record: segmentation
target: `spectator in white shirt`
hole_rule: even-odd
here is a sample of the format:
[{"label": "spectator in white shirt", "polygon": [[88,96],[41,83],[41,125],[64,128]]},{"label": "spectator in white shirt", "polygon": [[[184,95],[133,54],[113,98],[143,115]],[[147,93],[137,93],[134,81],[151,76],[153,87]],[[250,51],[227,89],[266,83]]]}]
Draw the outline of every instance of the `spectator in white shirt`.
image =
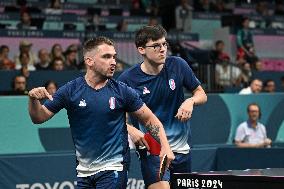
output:
[{"label": "spectator in white shirt", "polygon": [[266,133],[266,129],[264,125],[259,122],[258,121],[261,116],[261,111],[259,106],[255,103],[248,104],[247,111],[249,119],[238,126],[235,137],[235,143],[237,147],[246,148],[253,148],[270,147],[271,143],[271,139],[268,138]]},{"label": "spectator in white shirt", "polygon": [[245,88],[244,88],[238,93],[241,94],[251,94],[260,93],[262,90],[263,83],[262,82],[260,79],[256,79],[252,80],[252,81],[249,87]]}]

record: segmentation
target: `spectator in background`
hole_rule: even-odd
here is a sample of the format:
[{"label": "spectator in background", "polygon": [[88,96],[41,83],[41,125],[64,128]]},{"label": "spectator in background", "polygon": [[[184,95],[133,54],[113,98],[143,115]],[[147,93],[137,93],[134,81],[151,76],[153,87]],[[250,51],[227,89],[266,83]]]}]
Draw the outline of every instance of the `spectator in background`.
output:
[{"label": "spectator in background", "polygon": [[176,28],[177,29],[184,32],[190,32],[191,30],[192,21],[192,17],[193,7],[189,4],[189,0],[180,0],[180,5],[179,5],[175,8],[175,12]]},{"label": "spectator in background", "polygon": [[[244,55],[245,57],[244,52],[241,53],[243,54],[239,54],[237,53],[236,61],[237,65],[241,67],[244,66],[245,63],[248,63],[245,58]],[[249,65],[250,67],[250,64]]]},{"label": "spectator in background", "polygon": [[28,94],[27,85],[27,81],[25,76],[21,75],[18,75],[14,77],[12,83],[12,92],[10,93],[11,95],[15,94],[20,95],[26,95]]},{"label": "spectator in background", "polygon": [[13,78],[11,82],[11,90],[7,91],[0,91],[0,95],[26,95],[28,94],[27,85],[27,80],[25,76],[21,75],[17,75],[14,77]]},{"label": "spectator in background", "polygon": [[249,27],[250,19],[247,17],[243,17],[242,20],[241,25],[242,23],[242,27],[237,33],[237,47],[242,49],[242,50],[246,52],[250,50],[250,48],[253,48],[254,46],[253,40],[253,36],[250,30],[249,31]]},{"label": "spectator in background", "polygon": [[155,16],[157,16],[159,12],[158,5],[160,2],[157,0],[142,0],[141,3],[142,1],[142,6],[143,6],[146,13],[146,15]]},{"label": "spectator in background", "polygon": [[35,69],[34,65],[30,65],[29,63],[30,61],[30,57],[28,53],[26,52],[22,52],[19,57],[20,65],[21,65],[20,69],[25,68],[31,71],[34,71]]},{"label": "spectator in background", "polygon": [[54,15],[62,14],[63,10],[62,12],[62,7],[61,0],[50,0],[50,2],[49,7],[45,9],[45,13],[48,14],[56,14]]},{"label": "spectator in background", "polygon": [[6,45],[1,45],[0,48],[0,62],[4,59],[9,59],[9,47]]},{"label": "spectator in background", "polygon": [[116,30],[120,32],[127,32],[128,30],[128,22],[124,19],[122,19],[117,25]]},{"label": "spectator in background", "polygon": [[222,13],[230,11],[226,8],[226,6],[224,0],[216,0],[214,4],[213,5],[213,11],[217,13]]},{"label": "spectator in background", "polygon": [[66,48],[67,50],[74,51],[78,52],[78,45],[73,43],[74,44],[71,44]]},{"label": "spectator in background", "polygon": [[60,58],[55,58],[51,64],[51,70],[57,71],[61,71],[64,70],[64,63],[62,59]]},{"label": "spectator in background", "polygon": [[262,1],[259,1],[257,2],[255,10],[256,10],[256,14],[260,15],[261,16],[265,16],[263,17],[268,16],[269,16],[269,14],[268,5],[266,1],[260,0]]},{"label": "spectator in background", "polygon": [[263,71],[262,62],[263,61],[257,60],[256,61],[253,65],[253,69],[256,71]]},{"label": "spectator in background", "polygon": [[15,65],[10,59],[6,58],[5,58],[1,60],[0,63],[0,70],[14,70],[15,69]]},{"label": "spectator in background", "polygon": [[222,89],[226,88],[227,87],[235,86],[239,84],[239,81],[241,77],[241,72],[239,68],[238,67],[231,64],[230,63],[230,57],[224,54],[220,58],[219,56],[220,60],[219,64],[217,64],[215,70],[216,84]]},{"label": "spectator in background", "polygon": [[25,53],[27,53],[29,58],[29,61],[27,65],[28,65],[29,70],[35,70],[35,67],[34,66],[37,61],[37,59],[34,53],[31,51],[32,43],[27,40],[24,40],[20,41],[19,47],[19,51],[20,51],[19,55],[16,55],[15,57],[16,69],[20,69],[22,67],[21,65],[20,58],[20,54]]},{"label": "spectator in background", "polygon": [[249,63],[244,63],[244,64],[240,66],[241,70],[240,83],[239,85],[243,87],[247,87],[249,85],[249,81],[251,80],[252,73],[251,68]]},{"label": "spectator in background", "polygon": [[15,69],[15,63],[11,60],[9,58],[9,47],[6,45],[1,45],[0,48],[0,69],[5,70],[11,70]]},{"label": "spectator in background", "polygon": [[48,49],[42,48],[44,49],[40,49],[38,52],[38,57],[39,61],[35,66],[36,70],[48,70],[50,66],[49,67],[50,62],[50,58],[49,53],[47,50]]},{"label": "spectator in background", "polygon": [[244,17],[242,20],[242,27],[237,33],[237,47],[238,49],[237,54],[237,58],[240,59],[244,59],[251,64],[255,62],[257,58],[257,57],[255,54],[254,44],[253,41],[253,37],[252,33],[249,29],[249,24],[250,20],[248,17]]},{"label": "spectator in background", "polygon": [[50,95],[53,96],[53,94],[57,91],[58,87],[57,83],[56,82],[52,80],[48,80],[44,85],[45,88]]},{"label": "spectator in background", "polygon": [[270,79],[269,79],[265,81],[264,84],[263,91],[269,93],[274,93],[276,89],[276,86],[274,81]]},{"label": "spectator in background", "polygon": [[91,32],[98,31],[103,31],[107,30],[106,25],[101,23],[101,19],[99,15],[97,14],[99,13],[94,13],[96,14],[91,14],[89,17],[88,21],[85,27],[86,31],[93,31]]},{"label": "spectator in background", "polygon": [[77,49],[74,49],[69,47],[69,49],[68,47],[64,54],[65,55],[64,68],[67,70],[76,70],[80,68],[78,68],[77,59]]},{"label": "spectator in background", "polygon": [[220,40],[217,40],[215,43],[215,48],[211,51],[209,57],[210,55],[210,63],[214,65],[219,63],[223,61],[222,58],[227,57],[230,59],[229,55],[225,52],[224,53],[225,45],[224,41]]},{"label": "spectator in background", "polygon": [[139,15],[141,16],[144,15],[145,17],[146,12],[142,4],[141,0],[131,0],[131,5],[130,14],[133,15],[137,15],[135,16]]},{"label": "spectator in background", "polygon": [[252,80],[252,81],[249,87],[245,88],[244,88],[238,93],[241,94],[253,94],[260,93],[262,90],[262,85],[263,85],[261,80],[259,79],[256,79]]},{"label": "spectator in background", "polygon": [[155,26],[159,24],[158,18],[154,16],[152,16],[149,18],[148,25],[149,26]]},{"label": "spectator in background", "polygon": [[53,9],[57,9],[57,10],[62,8],[62,6],[61,1],[63,0],[50,0],[50,7]]},{"label": "spectator in background", "polygon": [[32,22],[31,17],[29,13],[30,12],[24,11],[21,14],[20,21],[17,25],[17,29],[28,29],[26,30],[33,29],[37,29],[37,27],[36,26],[32,26]]},{"label": "spectator in background", "polygon": [[29,78],[30,74],[30,72],[27,67],[22,67],[20,70],[21,75],[25,76],[27,80]]},{"label": "spectator in background", "polygon": [[63,49],[61,45],[57,43],[53,45],[51,49],[50,58],[51,62],[56,58],[61,58],[64,62],[65,58],[63,54]]},{"label": "spectator in background", "polygon": [[258,121],[261,116],[261,110],[258,104],[254,103],[248,104],[247,111],[249,119],[238,126],[235,137],[235,143],[237,147],[246,148],[253,148],[270,147],[271,143],[271,139],[267,138],[266,129],[264,125],[259,122]]}]

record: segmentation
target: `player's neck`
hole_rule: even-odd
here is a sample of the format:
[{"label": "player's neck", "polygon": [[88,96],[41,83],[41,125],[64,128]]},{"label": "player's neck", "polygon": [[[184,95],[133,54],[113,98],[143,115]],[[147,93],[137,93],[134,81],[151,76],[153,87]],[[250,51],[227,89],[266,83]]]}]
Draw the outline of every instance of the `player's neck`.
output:
[{"label": "player's neck", "polygon": [[152,62],[144,60],[144,61],[141,65],[141,70],[145,73],[151,75],[156,75],[160,73],[163,68],[164,64],[159,64]]},{"label": "player's neck", "polygon": [[103,77],[97,75],[92,72],[88,72],[88,70],[85,76],[85,79],[88,85],[97,90],[104,87],[108,81],[109,80],[105,78],[101,78]]}]

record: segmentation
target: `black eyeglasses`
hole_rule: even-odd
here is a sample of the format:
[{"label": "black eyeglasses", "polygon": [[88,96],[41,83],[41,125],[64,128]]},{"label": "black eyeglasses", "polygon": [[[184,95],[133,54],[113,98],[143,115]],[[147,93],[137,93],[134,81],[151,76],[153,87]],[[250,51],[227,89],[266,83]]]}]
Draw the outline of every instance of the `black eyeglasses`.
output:
[{"label": "black eyeglasses", "polygon": [[167,42],[166,42],[159,44],[159,43],[147,46],[144,47],[146,48],[147,47],[154,48],[155,51],[160,51],[162,47],[168,48],[167,47],[169,46]]}]

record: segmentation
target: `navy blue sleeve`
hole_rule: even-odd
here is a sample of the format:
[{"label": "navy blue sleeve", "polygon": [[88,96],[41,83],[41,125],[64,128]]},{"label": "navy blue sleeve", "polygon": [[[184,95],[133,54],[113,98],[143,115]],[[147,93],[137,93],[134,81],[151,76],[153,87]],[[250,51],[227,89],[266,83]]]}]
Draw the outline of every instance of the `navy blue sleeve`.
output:
[{"label": "navy blue sleeve", "polygon": [[52,112],[55,113],[59,112],[61,109],[66,108],[67,97],[68,93],[67,89],[67,85],[63,85],[65,86],[60,87],[53,96],[53,100],[46,100],[44,104],[45,107]]},{"label": "navy blue sleeve", "polygon": [[117,79],[117,81],[120,81],[126,84],[128,84],[127,81],[127,75],[125,70],[123,73],[121,73]]},{"label": "navy blue sleeve", "polygon": [[188,64],[184,59],[180,58],[179,60],[179,64],[181,67],[181,74],[183,77],[183,86],[188,89],[188,90],[193,91],[200,85],[200,82],[196,77],[192,70]]},{"label": "navy blue sleeve", "polygon": [[136,111],[142,107],[144,103],[143,102],[141,98],[139,96],[137,92],[133,89],[125,85],[124,95],[123,95],[125,99],[125,103],[126,111],[128,112],[132,112]]}]

